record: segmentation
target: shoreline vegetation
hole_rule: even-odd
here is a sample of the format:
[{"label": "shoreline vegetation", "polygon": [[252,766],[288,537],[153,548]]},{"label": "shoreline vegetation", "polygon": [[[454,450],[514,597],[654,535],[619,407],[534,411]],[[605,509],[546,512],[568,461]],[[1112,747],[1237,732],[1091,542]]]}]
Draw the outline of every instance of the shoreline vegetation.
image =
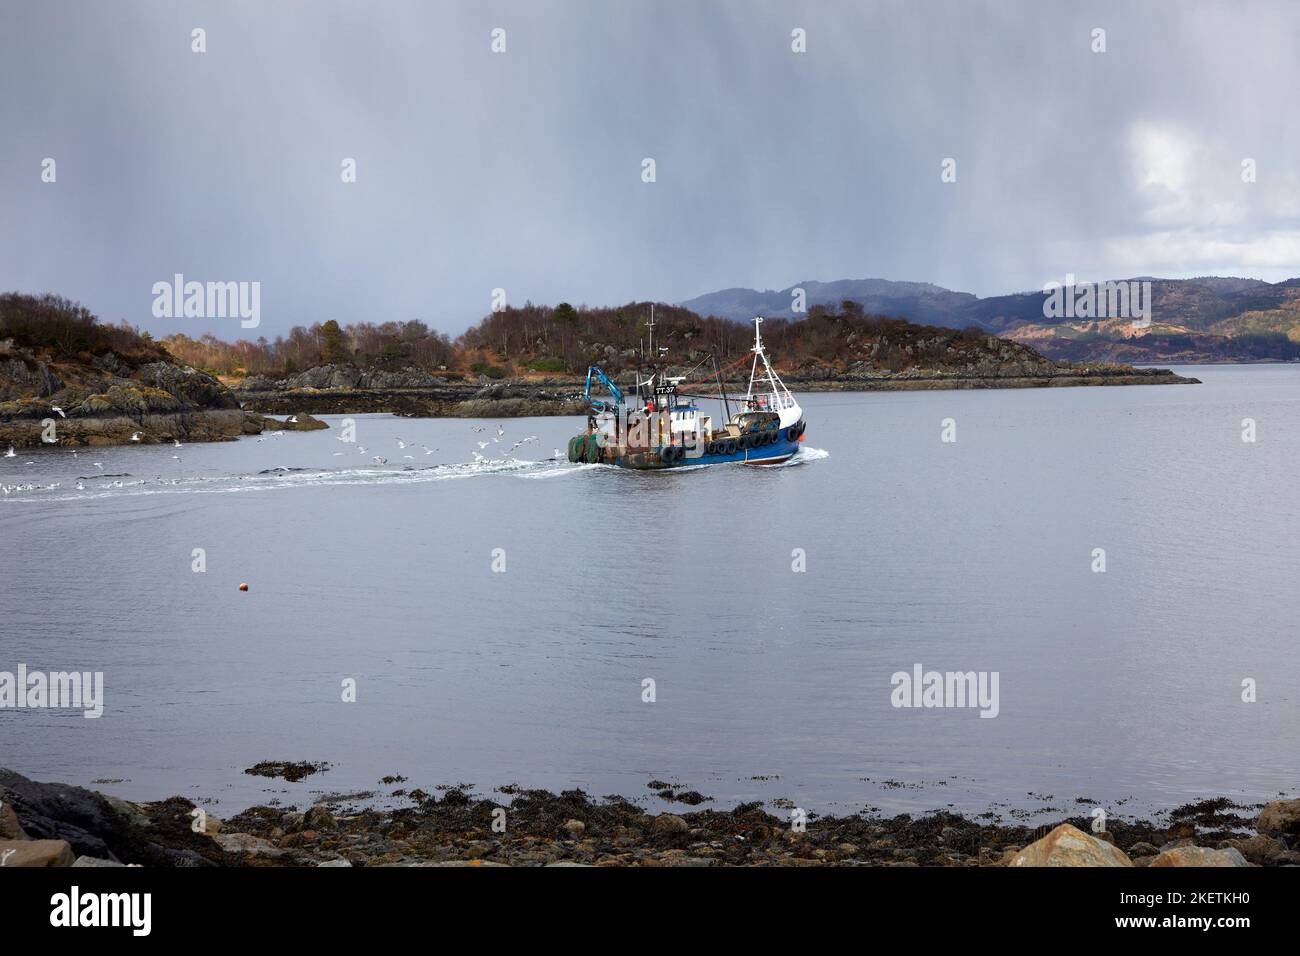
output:
[{"label": "shoreline vegetation", "polygon": [[[178,334],[159,340],[127,324],[105,324],[81,305],[57,296],[0,295],[0,444],[27,447],[232,440],[268,429],[325,428],[310,415],[385,412],[403,416],[495,418],[544,415],[582,415],[588,410],[582,395],[586,367],[597,363],[625,382],[640,364],[651,303],[631,303],[618,309],[528,306],[494,312],[454,341],[418,322],[340,325],[332,320],[292,330],[286,338],[228,343],[209,335],[197,340]],[[817,304],[800,320],[771,319],[763,328],[764,340],[789,385],[797,391],[837,391],[1055,387],[1197,383],[1165,369],[1052,361],[1026,345],[970,327],[961,331],[869,314],[851,300],[835,308]],[[655,346],[665,348],[671,367],[707,398],[720,386],[714,369],[745,358],[753,331],[739,322],[698,315],[680,307],[656,306]],[[290,416],[284,422],[266,418],[265,414]]]},{"label": "shoreline vegetation", "polygon": [[[885,817],[869,810],[839,817],[808,813],[801,828],[798,809],[784,800],[775,814],[757,802],[723,810],[702,807],[712,799],[653,780],[647,785],[665,800],[684,804],[655,812],[616,795],[595,799],[577,789],[555,793],[512,786],[499,787],[491,798],[475,795],[469,785],[438,787],[433,794],[404,786],[408,779],[396,774],[379,781],[402,806],[387,810],[358,807],[377,793],[326,796],[306,807],[254,806],[224,820],[179,796],[151,803],[134,803],[73,785],[35,782],[13,771],[0,769],[0,852],[11,866],[502,866],[1117,866],[1121,867],[1300,866],[1300,798],[1246,807],[1222,797],[1180,807],[1153,821],[1110,817],[1103,830],[1095,827],[1092,802],[1079,797],[1074,813],[1062,811],[1044,826],[1002,822],[989,813],[973,819],[947,811]],[[329,768],[325,764],[264,762],[244,772],[294,781]]]}]

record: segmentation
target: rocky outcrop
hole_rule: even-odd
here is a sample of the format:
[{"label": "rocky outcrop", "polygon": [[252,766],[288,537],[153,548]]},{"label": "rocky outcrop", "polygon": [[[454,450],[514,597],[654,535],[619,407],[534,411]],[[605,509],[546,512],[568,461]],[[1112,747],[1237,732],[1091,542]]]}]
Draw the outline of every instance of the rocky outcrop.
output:
[{"label": "rocky outcrop", "polygon": [[12,809],[22,830],[30,840],[14,841],[11,845],[41,842],[66,846],[67,854],[57,853],[53,858],[67,862],[47,865],[71,865],[79,855],[102,860],[177,866],[202,866],[214,863],[212,850],[206,855],[198,851],[212,844],[190,830],[192,805],[185,801],[165,801],[146,810],[80,787],[64,784],[35,782],[8,769],[0,769],[0,802]]},{"label": "rocky outcrop", "polygon": [[230,440],[262,431],[261,417],[245,415],[236,397],[220,381],[201,371],[159,359],[132,365],[111,352],[48,364],[37,350],[23,348],[8,340],[0,344],[0,444],[23,447],[108,445],[131,442],[152,443],[179,440],[187,442]]},{"label": "rocky outcrop", "polygon": [[305,431],[324,430],[330,427],[327,423],[316,418],[309,414],[300,412],[281,419],[258,415],[252,412],[248,412],[249,417],[258,419],[263,428],[273,431]]},{"label": "rocky outcrop", "polygon": [[1257,820],[1256,827],[1261,834],[1300,838],[1300,799],[1270,801],[1262,810]]},{"label": "rocky outcrop", "polygon": [[[505,382],[449,382],[412,370],[400,373],[356,369],[350,366],[326,366],[279,381],[256,377],[242,381],[234,391],[246,409],[268,414],[354,414],[385,412],[405,417],[437,417],[496,418],[585,414],[589,406],[582,397],[583,382],[571,381]],[[320,381],[345,383],[320,385],[294,384]],[[325,369],[331,370],[328,376],[314,374]]]},{"label": "rocky outcrop", "polygon": [[[407,417],[446,417],[489,418],[585,415],[589,406],[583,398],[585,379],[493,380],[482,377],[476,382],[450,381],[413,369],[398,373],[359,369],[351,366],[324,366],[282,379],[253,376],[235,386],[234,393],[247,409],[285,416],[299,411],[320,414],[354,414],[384,412]],[[1049,361],[1013,343],[1002,343],[1009,351],[1005,356],[994,349],[976,362],[935,369],[914,367],[897,372],[882,371],[865,360],[841,370],[812,363],[784,377],[794,391],[886,391],[1170,384],[1196,384],[1197,379],[1186,378],[1164,369],[1136,369],[1125,366],[1077,366]],[[729,382],[730,394],[744,393],[744,382]]]},{"label": "rocky outcrop", "polygon": [[420,389],[435,388],[446,383],[446,378],[437,377],[424,370],[410,367],[397,371],[361,368],[351,365],[323,365],[281,378],[272,378],[265,376],[250,376],[241,383],[240,390],[246,392],[278,392],[308,389],[374,390],[395,389]]},{"label": "rocky outcrop", "polygon": [[1090,835],[1069,824],[1062,824],[1042,838],[1015,854],[1007,864],[1013,867],[1068,867],[1085,866],[1108,867],[1133,867],[1133,862],[1124,852],[1112,844]]}]

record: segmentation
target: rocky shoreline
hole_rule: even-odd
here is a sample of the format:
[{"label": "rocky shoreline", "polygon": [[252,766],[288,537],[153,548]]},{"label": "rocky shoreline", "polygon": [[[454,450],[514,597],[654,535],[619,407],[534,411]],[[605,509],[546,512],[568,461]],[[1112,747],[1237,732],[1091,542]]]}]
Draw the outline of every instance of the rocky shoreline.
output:
[{"label": "rocky shoreline", "polygon": [[[1300,799],[1276,800],[1262,807],[1245,807],[1222,797],[1178,808],[1159,822],[1110,818],[1106,831],[1095,833],[1085,812],[1041,827],[980,822],[949,812],[887,817],[865,813],[837,817],[808,814],[801,829],[794,809],[785,817],[774,815],[755,802],[730,809],[652,813],[620,796],[595,799],[576,789],[559,793],[502,786],[488,799],[460,787],[439,787],[434,794],[399,787],[406,779],[395,775],[381,781],[404,806],[380,810],[354,806],[372,793],[328,797],[304,809],[258,805],[222,821],[180,796],[153,803],[131,803],[76,786],[35,782],[10,770],[0,770],[0,854],[9,866],[526,866],[1170,866],[1300,866]],[[319,770],[312,765],[265,763],[247,772],[296,779]],[[690,792],[679,796],[689,805],[708,801]]]},{"label": "rocky shoreline", "polygon": [[[268,414],[343,414],[388,413],[408,417],[503,418],[541,416],[574,416],[586,414],[588,406],[582,396],[585,380],[566,378],[494,381],[484,376],[469,382],[434,376],[414,368],[391,373],[346,366],[324,366],[280,380],[254,376],[231,387],[244,408]],[[1180,376],[1166,369],[1097,366],[1091,367],[1008,369],[997,372],[935,371],[912,370],[895,374],[823,369],[786,376],[785,381],[794,391],[825,392],[1067,387],[1178,384],[1199,384],[1199,380]],[[745,382],[728,382],[729,394],[744,393]]]}]

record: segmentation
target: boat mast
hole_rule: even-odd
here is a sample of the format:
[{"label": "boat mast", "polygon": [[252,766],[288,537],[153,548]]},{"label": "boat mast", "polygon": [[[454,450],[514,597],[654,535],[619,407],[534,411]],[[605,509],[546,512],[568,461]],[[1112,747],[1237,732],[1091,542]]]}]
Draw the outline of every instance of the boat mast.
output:
[{"label": "boat mast", "polygon": [[761,339],[760,325],[763,317],[755,317],[755,343],[752,350],[755,354],[751,375],[749,390],[746,397],[748,402],[752,397],[754,386],[758,373],[758,363],[761,359],[771,390],[772,397],[778,407],[772,410],[778,411],[788,398],[792,401],[787,388],[771,366]]},{"label": "boat mast", "polygon": [[[746,408],[748,409],[753,397],[754,383],[757,376],[758,359],[763,355],[760,327],[763,317],[755,317],[753,321],[755,326],[755,343],[751,350],[754,354],[751,370],[751,376],[746,395]],[[764,358],[765,366],[767,360]]]}]

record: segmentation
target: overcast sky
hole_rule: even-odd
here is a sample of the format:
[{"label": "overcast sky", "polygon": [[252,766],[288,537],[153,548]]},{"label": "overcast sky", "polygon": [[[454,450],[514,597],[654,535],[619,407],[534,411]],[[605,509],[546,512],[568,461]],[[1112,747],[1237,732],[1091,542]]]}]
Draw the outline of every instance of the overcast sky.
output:
[{"label": "overcast sky", "polygon": [[[1138,276],[1242,275],[1274,280],[1300,275],[1300,4],[1289,2],[784,2],[665,0],[468,2],[81,2],[6,0],[0,7],[0,289],[66,294],[110,320],[125,318],[153,331],[275,336],[297,323],[419,318],[455,334],[488,312],[495,287],[512,302],[612,304],[640,298],[675,302],[724,287],[782,288],[803,280],[871,277],[923,281],[984,295],[1034,288],[1072,272],[1082,280]],[[179,272],[188,280],[261,282],[261,327],[242,331],[236,319],[154,319],[152,285]],[[205,29],[207,53],[191,52],[193,28]],[[341,162],[356,159],[357,182],[341,182]],[[942,161],[956,159],[956,183],[941,182]],[[806,54],[791,51],[793,29],[806,30]],[[491,31],[505,29],[506,52],[491,52]],[[1258,181],[1242,182],[1242,159],[1255,160]],[[43,159],[55,159],[56,182],[41,182]],[[1093,28],[1105,29],[1106,53],[1093,53]],[[644,158],[656,160],[656,182],[641,181]]]}]

